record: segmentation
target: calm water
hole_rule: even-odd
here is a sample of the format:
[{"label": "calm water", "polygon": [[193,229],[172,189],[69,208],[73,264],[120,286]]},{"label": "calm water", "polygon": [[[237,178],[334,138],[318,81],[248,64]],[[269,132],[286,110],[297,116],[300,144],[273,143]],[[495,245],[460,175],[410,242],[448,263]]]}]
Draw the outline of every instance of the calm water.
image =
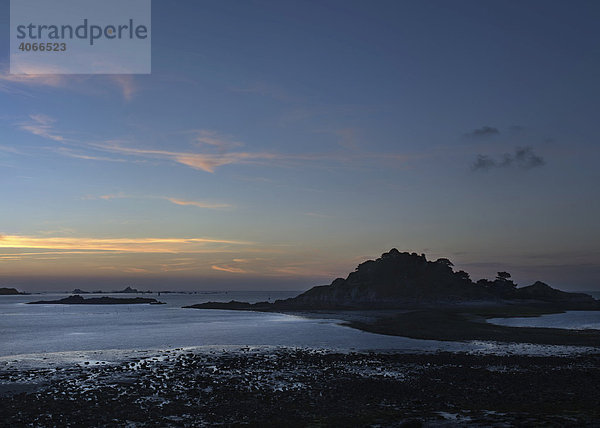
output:
[{"label": "calm water", "polygon": [[[222,301],[237,300],[253,302],[295,296],[297,292],[262,293],[258,292],[230,292],[224,293],[187,295],[181,294],[144,295],[155,297],[168,304],[164,305],[26,305],[28,301],[60,299],[69,294],[50,294],[26,296],[0,296],[0,356],[89,350],[128,349],[166,349],[179,347],[248,345],[253,346],[293,346],[342,349],[422,349],[453,348],[450,344],[393,337],[366,333],[339,325],[339,321],[310,319],[290,315],[236,311],[184,309],[181,306],[208,301]],[[121,297],[125,295],[111,295]]]},{"label": "calm water", "polygon": [[[297,292],[230,292],[206,294],[163,294],[158,298],[167,305],[26,305],[28,301],[59,299],[69,294],[51,294],[24,296],[0,296],[0,356],[3,360],[11,356],[30,354],[42,355],[79,351],[142,350],[170,349],[180,347],[241,346],[292,346],[346,350],[459,351],[549,353],[558,352],[558,347],[536,347],[532,345],[502,345],[479,342],[461,343],[420,340],[367,333],[339,325],[337,320],[308,319],[290,315],[236,311],[185,309],[181,306],[208,301],[227,301],[232,300],[251,301],[272,300],[294,296]],[[526,320],[553,323],[567,322],[576,329],[579,321],[589,322],[589,318],[576,319],[572,312],[554,318],[544,317]],[[595,326],[600,321],[596,311]]]}]

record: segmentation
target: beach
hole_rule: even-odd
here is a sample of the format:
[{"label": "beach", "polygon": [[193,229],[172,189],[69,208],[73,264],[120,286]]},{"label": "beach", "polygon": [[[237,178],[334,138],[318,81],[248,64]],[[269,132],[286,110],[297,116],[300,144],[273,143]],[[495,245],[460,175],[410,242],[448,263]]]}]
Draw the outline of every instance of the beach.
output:
[{"label": "beach", "polygon": [[[591,339],[598,331],[577,332],[552,341],[554,328],[532,329],[543,332],[543,339],[537,343],[452,338],[435,333],[436,322],[423,323],[425,315],[414,311],[297,311],[288,314],[240,311],[184,309],[181,304],[215,297],[215,295],[164,295],[165,305],[102,306],[98,305],[27,305],[36,296],[12,296],[1,298],[4,324],[3,346],[0,362],[0,426],[201,426],[205,425],[296,426],[431,426],[465,424],[476,426],[505,425],[595,426],[600,419],[596,397],[600,396],[600,347]],[[560,315],[567,322],[595,325],[598,313],[568,312]],[[460,318],[458,326],[483,325],[486,332],[522,330],[518,328]],[[383,332],[368,332],[377,328],[404,328],[410,330]],[[405,322],[384,323],[402,316]]]},{"label": "beach", "polygon": [[[98,361],[53,368],[0,371],[1,380],[4,385],[0,418],[3,426],[31,425],[36,426],[200,426],[204,425],[295,426],[431,426],[465,424],[476,426],[502,426],[517,424],[521,426],[597,426],[600,416],[597,398],[600,394],[600,354],[583,354],[558,357],[546,356],[474,354],[441,352],[414,354],[387,352],[344,353],[300,348],[241,348],[202,350],[176,349],[115,364],[108,364]],[[6,384],[14,385],[11,392]]]}]

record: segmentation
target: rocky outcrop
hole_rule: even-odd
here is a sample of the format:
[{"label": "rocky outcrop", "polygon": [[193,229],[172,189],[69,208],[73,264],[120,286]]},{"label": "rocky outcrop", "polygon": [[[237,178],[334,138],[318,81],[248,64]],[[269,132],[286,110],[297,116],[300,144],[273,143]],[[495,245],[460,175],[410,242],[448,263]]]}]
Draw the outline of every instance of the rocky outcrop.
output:
[{"label": "rocky outcrop", "polygon": [[479,300],[489,300],[495,298],[486,290],[473,284],[465,272],[454,272],[450,260],[440,258],[436,261],[428,261],[425,256],[393,249],[376,260],[370,260],[360,264],[346,279],[338,278],[329,285],[315,287],[294,298],[275,303],[281,305],[289,304],[328,308],[333,307],[375,307],[380,308],[427,303],[446,303]]},{"label": "rocky outcrop", "polygon": [[18,295],[25,294],[27,293],[22,293],[17,290],[18,289],[12,288],[7,288],[3,287],[1,288],[0,289],[0,295]]},{"label": "rocky outcrop", "polygon": [[141,292],[134,288],[132,288],[129,286],[126,287],[126,288],[120,291],[115,291],[115,293],[123,293],[127,294],[129,293],[136,294],[134,293],[139,293]]},{"label": "rocky outcrop", "polygon": [[538,281],[531,285],[517,289],[516,290],[516,298],[564,304],[570,304],[575,305],[579,304],[584,305],[598,305],[599,301],[595,299],[591,296],[583,293],[570,293],[555,289],[540,281]]},{"label": "rocky outcrop", "polygon": [[29,302],[29,304],[91,304],[96,305],[101,304],[101,305],[124,304],[165,304],[152,298],[142,298],[138,297],[134,298],[118,298],[108,297],[90,298],[86,299],[78,295],[74,295],[58,300],[53,300]]},{"label": "rocky outcrop", "polygon": [[495,281],[483,280],[474,283],[464,271],[454,272],[452,263],[448,259],[442,258],[435,261],[428,261],[425,256],[392,249],[377,259],[364,262],[345,278],[337,278],[330,285],[316,286],[294,298],[279,300],[271,304],[266,302],[251,304],[233,301],[228,303],[211,302],[192,306],[198,308],[274,311],[283,310],[346,309],[374,309],[453,305],[466,303],[546,305],[560,310],[577,309],[600,310],[600,301],[582,293],[569,293],[554,289],[539,281],[529,287],[517,288],[507,272],[499,272]]}]

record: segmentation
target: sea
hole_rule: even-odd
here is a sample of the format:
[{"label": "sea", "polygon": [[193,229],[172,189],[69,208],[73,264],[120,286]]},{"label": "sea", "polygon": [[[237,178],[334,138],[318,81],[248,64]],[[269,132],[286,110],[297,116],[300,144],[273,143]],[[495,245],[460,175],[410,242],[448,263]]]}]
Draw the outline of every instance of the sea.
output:
[{"label": "sea", "polygon": [[[186,309],[182,306],[211,301],[272,301],[298,295],[297,291],[231,291],[217,292],[142,294],[138,296],[157,298],[165,305],[63,305],[51,304],[29,305],[30,301],[62,299],[72,293],[47,293],[30,295],[0,296],[0,365],[20,362],[32,365],[70,361],[117,361],[142,352],[147,354],[172,349],[221,350],[226,351],[251,347],[267,349],[282,347],[327,350],[343,352],[387,351],[402,352],[428,352],[517,353],[537,355],[554,355],[590,352],[588,348],[576,347],[518,344],[505,344],[478,341],[462,342],[448,342],[407,338],[368,333],[345,326],[340,319],[322,319],[274,313],[200,309]],[[520,325],[574,328],[600,328],[600,312],[568,312],[563,314],[549,315],[533,318],[496,319],[491,322],[509,325]],[[86,294],[85,297],[133,297],[137,294]]]}]

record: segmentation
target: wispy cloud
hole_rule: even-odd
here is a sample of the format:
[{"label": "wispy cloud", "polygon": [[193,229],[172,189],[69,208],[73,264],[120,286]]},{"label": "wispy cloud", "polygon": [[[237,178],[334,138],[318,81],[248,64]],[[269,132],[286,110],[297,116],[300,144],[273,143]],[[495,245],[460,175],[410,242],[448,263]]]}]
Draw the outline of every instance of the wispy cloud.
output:
[{"label": "wispy cloud", "polygon": [[123,98],[127,101],[131,101],[138,89],[133,76],[131,75],[109,75],[108,79],[118,86],[120,88]]},{"label": "wispy cloud", "polygon": [[116,162],[127,162],[127,160],[120,158],[116,158],[104,156],[98,156],[90,154],[81,153],[70,148],[64,147],[55,147],[57,148],[52,148],[52,150],[62,155],[73,158],[78,159],[99,161]]},{"label": "wispy cloud", "polygon": [[349,164],[359,162],[363,164],[369,161],[377,161],[396,164],[400,162],[405,162],[415,157],[396,153],[350,152],[291,153],[257,152],[196,153],[192,152],[179,152],[151,149],[136,148],[124,145],[120,142],[110,141],[93,145],[95,149],[125,155],[166,160],[178,163],[202,171],[213,173],[220,167],[233,164],[259,164],[283,167],[290,166],[297,166],[309,162],[314,164],[321,162],[344,164]]},{"label": "wispy cloud", "polygon": [[240,268],[228,266],[223,266],[213,265],[210,267],[214,270],[226,272],[231,273],[240,273],[244,274],[249,272],[245,270]]},{"label": "wispy cloud", "polygon": [[[54,125],[55,121],[45,115],[31,116],[29,121],[19,124],[20,129],[45,138],[60,142],[70,147],[50,148],[58,153],[70,157],[91,160],[103,160],[122,163],[128,157],[137,159],[131,161],[144,161],[152,159],[173,162],[202,171],[213,173],[220,167],[233,164],[254,164],[284,167],[299,167],[311,162],[314,166],[323,162],[323,166],[330,167],[332,163],[350,165],[358,163],[365,165],[369,162],[377,162],[379,166],[384,163],[391,163],[395,165],[417,158],[415,156],[393,153],[381,153],[356,150],[341,150],[334,152],[296,153],[288,153],[237,151],[228,151],[232,148],[242,146],[241,142],[220,136],[212,131],[196,131],[195,142],[201,145],[202,151],[173,151],[158,149],[135,147],[129,142],[115,139],[96,141],[87,140],[83,138],[65,137],[63,133],[56,131]],[[117,154],[118,158],[99,156],[98,152]],[[347,131],[342,134],[348,136]]]},{"label": "wispy cloud", "polygon": [[10,74],[0,71],[0,90],[5,92],[16,93],[23,95],[26,93],[18,89],[24,87],[50,87],[54,88],[63,87],[66,85],[66,80],[64,75],[40,74],[37,75],[33,74],[24,75]]},{"label": "wispy cloud", "polygon": [[193,141],[201,146],[211,146],[219,150],[223,151],[228,150],[234,148],[243,146],[244,144],[231,138],[221,135],[215,131],[207,130],[194,130],[189,132],[194,134]]},{"label": "wispy cloud", "polygon": [[544,158],[536,154],[531,147],[525,147],[523,148],[516,148],[513,154],[508,153],[503,155],[502,160],[497,160],[485,155],[480,154],[472,165],[472,170],[477,171],[485,171],[496,168],[510,168],[531,169],[545,165],[545,161]]},{"label": "wispy cloud", "polygon": [[107,200],[116,199],[130,198],[131,197],[121,192],[120,192],[116,194],[107,194],[98,196],[99,199]]},{"label": "wispy cloud", "polygon": [[[99,83],[104,86],[107,83],[111,83],[117,87],[122,97],[127,101],[131,101],[138,90],[134,77],[130,75],[121,75],[117,74],[88,76],[80,75],[61,74],[61,70],[39,69],[36,73],[20,74],[11,74],[5,71],[0,71],[0,91],[21,95],[31,96],[31,90],[43,88],[65,89],[86,92],[85,87]],[[0,69],[6,70],[7,66],[2,66]]]},{"label": "wispy cloud", "polygon": [[161,159],[173,161],[190,167],[196,169],[213,173],[217,167],[229,164],[242,162],[246,160],[257,159],[273,158],[275,155],[256,153],[237,152],[216,154],[212,153],[178,152],[161,150],[137,148],[123,145],[121,142],[113,141],[108,141],[103,143],[94,143],[93,147],[97,149],[124,155]]},{"label": "wispy cloud", "polygon": [[152,273],[150,270],[142,268],[130,267],[125,268],[120,270],[127,273],[138,273],[136,274],[143,273]]},{"label": "wispy cloud", "polygon": [[164,196],[136,196],[127,194],[123,192],[117,192],[119,193],[106,194],[97,196],[85,195],[82,199],[89,200],[100,199],[104,200],[123,199],[154,199],[165,200],[173,204],[181,206],[188,206],[206,209],[225,209],[234,207],[230,204],[206,201],[188,200],[174,197]]},{"label": "wispy cloud", "polygon": [[0,240],[0,248],[57,250],[70,251],[85,251],[89,250],[128,253],[193,253],[208,248],[215,250],[215,246],[232,246],[249,245],[253,243],[244,241],[207,238],[98,238],[76,237],[42,237],[18,235],[1,235]]},{"label": "wispy cloud", "polygon": [[20,129],[41,137],[60,142],[66,141],[64,137],[54,132],[53,126],[55,119],[42,114],[34,114],[29,116],[29,120],[19,124]]},{"label": "wispy cloud", "polygon": [[231,208],[232,206],[228,204],[214,203],[198,201],[183,200],[175,198],[165,197],[165,199],[174,204],[184,206],[191,206],[200,208],[215,209]]}]

